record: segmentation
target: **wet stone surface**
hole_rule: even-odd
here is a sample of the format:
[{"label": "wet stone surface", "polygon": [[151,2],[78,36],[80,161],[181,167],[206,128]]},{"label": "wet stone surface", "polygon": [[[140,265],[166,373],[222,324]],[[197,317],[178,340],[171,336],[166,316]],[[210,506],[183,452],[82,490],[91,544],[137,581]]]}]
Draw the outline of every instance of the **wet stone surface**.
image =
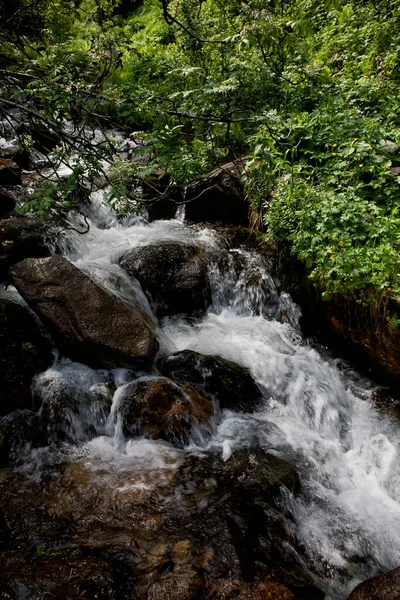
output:
[{"label": "wet stone surface", "polygon": [[119,389],[116,411],[122,418],[124,432],[129,435],[147,435],[154,439],[163,439],[180,446],[188,442],[190,432],[194,428],[205,424],[213,415],[214,411],[212,401],[203,395],[191,385],[178,383],[165,378],[153,378],[155,379],[134,381]]},{"label": "wet stone surface", "polygon": [[207,275],[206,256],[203,248],[198,245],[167,241],[157,243],[130,250],[120,258],[119,263],[127,272],[130,276],[136,278],[140,283],[152,302],[157,315],[161,317],[170,314],[203,314],[211,301],[211,293]]},{"label": "wet stone surface", "polygon": [[17,409],[32,409],[31,387],[33,377],[48,367],[53,362],[52,347],[49,341],[45,337],[33,315],[27,308],[16,303],[5,299],[0,299],[0,417]]},{"label": "wet stone surface", "polygon": [[[214,457],[198,454],[188,454],[163,443],[139,440],[134,443],[121,463],[106,462],[99,446],[97,454],[88,448],[76,462],[62,463],[41,472],[23,473],[5,469],[0,472],[0,509],[3,515],[0,554],[3,567],[0,574],[0,592],[18,600],[25,598],[42,598],[46,593],[58,598],[89,598],[176,599],[279,598],[286,600],[301,598],[319,599],[323,597],[299,563],[282,519],[270,503],[272,487],[263,508],[254,502],[239,480],[233,489],[227,480],[236,474],[235,457],[225,463]],[[288,467],[282,463],[282,480],[293,486],[286,474]],[[277,483],[272,496],[278,498],[280,490]],[[261,460],[268,462],[272,459],[265,452]],[[266,483],[260,482],[261,497]],[[239,462],[246,460],[242,452]],[[257,486],[255,478],[251,490]]]},{"label": "wet stone surface", "polygon": [[185,350],[160,359],[157,366],[162,374],[176,380],[198,386],[218,400],[221,408],[243,411],[252,411],[262,402],[262,393],[247,369],[221,357],[206,355],[189,350]]}]

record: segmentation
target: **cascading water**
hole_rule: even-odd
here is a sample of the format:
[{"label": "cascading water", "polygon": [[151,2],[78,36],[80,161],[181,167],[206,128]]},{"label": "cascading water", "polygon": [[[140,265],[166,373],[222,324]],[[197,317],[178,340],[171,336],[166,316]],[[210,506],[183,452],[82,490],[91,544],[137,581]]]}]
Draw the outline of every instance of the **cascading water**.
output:
[{"label": "cascading water", "polygon": [[[194,436],[184,452],[218,453],[226,461],[235,448],[259,446],[294,463],[300,472],[302,491],[298,497],[287,496],[285,509],[292,514],[292,528],[304,549],[309,566],[331,599],[342,600],[360,580],[400,565],[400,465],[397,459],[400,436],[398,424],[376,410],[370,400],[372,384],[359,378],[355,385],[353,373],[333,359],[323,358],[316,349],[302,339],[299,327],[300,311],[287,294],[278,294],[275,284],[259,256],[242,249],[226,253],[223,261],[210,261],[209,274],[213,299],[212,305],[202,320],[191,321],[175,317],[163,319],[160,335],[169,351],[189,349],[222,356],[248,368],[263,391],[264,401],[259,410],[250,414],[225,411],[202,436]],[[104,484],[106,465],[110,465],[108,484],[116,481],[120,487],[126,474],[126,486],[149,488],[148,473],[157,469],[168,477],[168,470],[182,462],[183,451],[144,439],[125,441],[113,408],[107,424],[104,409],[112,387],[117,388],[114,405],[124,384],[130,381],[130,371],[114,369],[111,384],[105,374],[67,361],[59,363],[36,380],[35,389],[51,418],[52,408],[46,400],[58,385],[66,386],[81,397],[94,390],[99,399],[95,410],[86,411],[83,402],[79,415],[70,420],[68,453],[78,460],[90,461]],[[132,281],[115,262],[126,249],[162,240],[195,241],[218,253],[218,236],[212,230],[189,227],[180,220],[148,222],[135,217],[120,224],[103,204],[101,192],[94,194],[89,216],[92,225],[88,234],[81,236],[72,231],[57,240],[57,248],[104,287],[128,303],[139,303],[150,316],[151,309],[139,285]],[[44,452],[35,450],[36,464],[43,460]],[[64,416],[64,426],[68,427],[68,415]],[[82,443],[85,435],[92,439]]]}]

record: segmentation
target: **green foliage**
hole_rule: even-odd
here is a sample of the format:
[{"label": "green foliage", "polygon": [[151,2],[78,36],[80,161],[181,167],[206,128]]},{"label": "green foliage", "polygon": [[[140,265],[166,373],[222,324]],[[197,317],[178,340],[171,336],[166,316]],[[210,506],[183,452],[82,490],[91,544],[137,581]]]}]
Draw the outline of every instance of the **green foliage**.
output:
[{"label": "green foliage", "polygon": [[400,14],[379,16],[371,5],[355,10],[355,5],[348,4],[329,14],[313,43],[307,79],[293,89],[285,110],[271,116],[255,137],[252,157],[247,166],[247,193],[256,208],[263,207],[269,237],[290,246],[293,253],[309,267],[311,277],[319,286],[327,301],[334,293],[349,294],[371,289],[400,291],[400,169],[400,134],[398,74],[391,66],[397,64],[400,33],[394,29]]},{"label": "green foliage", "polygon": [[[39,180],[36,190],[32,193],[29,200],[16,209],[16,213],[22,215],[33,214],[38,221],[42,221],[64,217],[68,211],[79,207],[79,203],[82,201],[82,195],[87,195],[87,188],[88,182],[92,181],[102,174],[102,166],[100,157],[89,151],[79,153],[69,164],[71,168],[71,174],[65,179],[56,179],[52,180],[46,179]],[[55,156],[59,162],[65,162],[61,155],[63,153],[61,149]]]},{"label": "green foliage", "polygon": [[[337,293],[348,294],[370,289],[400,291],[399,151],[400,141],[400,4],[394,0],[378,0],[362,3],[351,0],[290,0],[286,2],[275,0],[147,0],[122,3],[118,0],[40,1],[35,5],[38,27],[29,24],[32,12],[29,0],[18,0],[16,22],[0,28],[0,41],[8,75],[0,87],[0,97],[31,106],[56,127],[65,119],[92,124],[107,123],[140,133],[144,146],[134,162],[115,159],[109,172],[111,205],[123,216],[140,208],[142,180],[167,181],[173,185],[185,185],[188,181],[237,156],[247,156],[245,182],[247,194],[257,212],[263,213],[268,237],[290,246],[293,254],[305,262],[326,299]],[[95,156],[87,145],[77,151],[74,141],[63,139],[53,158],[72,164],[72,174],[66,183],[45,184],[22,210],[35,210],[41,219],[75,206],[77,188],[100,175],[102,151]],[[29,132],[20,135],[20,146],[31,147]],[[22,71],[28,77],[22,80],[15,72]],[[21,39],[19,27],[26,37]]]},{"label": "green foliage", "polygon": [[397,329],[400,325],[400,319],[397,314],[398,313],[394,313],[394,314],[387,318],[388,323],[391,328],[393,329]]},{"label": "green foliage", "polygon": [[22,350],[23,350],[28,353],[32,354],[36,354],[37,351],[36,350],[35,345],[28,341],[27,342],[23,342],[21,345]]}]

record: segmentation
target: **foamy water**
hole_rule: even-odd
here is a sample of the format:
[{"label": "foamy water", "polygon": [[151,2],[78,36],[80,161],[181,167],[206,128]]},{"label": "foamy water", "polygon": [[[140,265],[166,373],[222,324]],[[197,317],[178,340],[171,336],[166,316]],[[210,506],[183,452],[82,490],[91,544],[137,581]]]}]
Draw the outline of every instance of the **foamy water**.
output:
[{"label": "foamy water", "polygon": [[[213,297],[213,304],[201,321],[191,321],[175,317],[158,324],[162,347],[170,352],[187,348],[207,354],[217,354],[248,368],[263,391],[264,401],[256,413],[246,414],[223,411],[220,419],[213,422],[205,433],[194,437],[186,451],[218,452],[226,461],[235,448],[258,445],[293,462],[298,468],[303,490],[297,499],[287,499],[293,526],[308,559],[308,565],[332,600],[344,599],[359,581],[400,565],[400,504],[399,427],[397,422],[379,414],[370,400],[372,384],[359,377],[354,385],[354,374],[332,359],[326,359],[302,338],[298,323],[301,313],[288,294],[278,294],[275,284],[261,258],[250,252],[236,250],[231,252],[223,269],[210,259],[209,274]],[[72,231],[56,243],[65,255],[107,289],[129,303],[138,303],[154,318],[151,308],[138,283],[129,279],[116,262],[127,249],[163,240],[197,243],[215,251],[218,247],[218,236],[211,230],[187,226],[181,219],[148,223],[142,218],[131,218],[120,224],[104,205],[102,193],[96,192],[90,214],[91,226],[88,234],[81,236]],[[90,441],[78,443],[83,434],[74,416],[77,444],[69,450],[76,460],[91,462],[94,470],[100,465],[123,471],[134,465],[136,473],[182,464],[182,451],[161,442],[124,439],[117,419],[105,421],[101,408],[96,414],[82,410],[78,419],[93,422],[94,432]],[[79,395],[95,389],[103,400],[108,393],[103,373],[64,360],[36,380],[44,399],[54,382],[68,386]],[[120,389],[131,377],[128,371],[117,369],[112,372],[112,386]],[[134,485],[131,476],[125,485]],[[118,402],[118,389],[113,402]]]}]

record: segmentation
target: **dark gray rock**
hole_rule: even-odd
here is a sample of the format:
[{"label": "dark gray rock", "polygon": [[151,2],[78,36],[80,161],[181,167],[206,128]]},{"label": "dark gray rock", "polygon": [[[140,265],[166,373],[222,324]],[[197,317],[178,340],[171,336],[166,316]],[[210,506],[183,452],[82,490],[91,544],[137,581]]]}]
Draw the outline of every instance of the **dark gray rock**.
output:
[{"label": "dark gray rock", "polygon": [[240,488],[240,494],[255,503],[273,505],[276,497],[279,496],[280,489],[284,487],[296,494],[300,489],[300,480],[296,468],[289,462],[264,451],[260,448],[248,448],[235,451],[226,463],[224,474],[225,484],[234,488]]},{"label": "dark gray rock", "polygon": [[189,350],[184,350],[161,359],[158,363],[159,371],[167,377],[196,386],[200,387],[207,393],[212,395],[219,401],[221,408],[249,412],[253,411],[260,403],[262,399],[262,393],[247,369],[233,362],[218,356],[206,355]]},{"label": "dark gray rock", "polygon": [[27,259],[16,265],[10,270],[11,279],[21,294],[47,327],[60,351],[71,358],[98,368],[123,367],[137,369],[146,368],[150,366],[158,348],[158,344],[149,319],[138,307],[129,307],[107,293],[74,265],[62,257],[52,257],[39,259]]},{"label": "dark gray rock", "polygon": [[225,164],[212,172],[208,177],[195,181],[187,186],[185,197],[186,218],[190,221],[199,222],[216,222],[226,224],[248,226],[250,206],[245,197],[244,188],[241,177],[244,165],[244,161],[238,161]]},{"label": "dark gray rock", "polygon": [[173,241],[164,241],[133,249],[128,251],[120,258],[119,262],[129,275],[137,279],[140,283],[145,293],[149,295],[158,316],[164,316],[168,314],[186,314],[190,315],[203,313],[211,301],[211,293],[207,273],[207,265],[205,253],[201,247],[194,244],[185,244]]},{"label": "dark gray rock", "polygon": [[32,408],[31,387],[33,377],[50,366],[53,361],[51,344],[43,335],[36,320],[29,310],[17,303],[1,299],[0,304],[0,416],[9,413],[17,409]]},{"label": "dark gray rock", "polygon": [[0,191],[0,219],[7,215],[12,211],[13,211],[16,205],[16,200],[12,192],[6,189],[2,188]]},{"label": "dark gray rock", "polygon": [[12,217],[0,221],[0,280],[6,280],[10,266],[26,258],[35,257],[43,257],[51,255],[46,243],[44,226],[32,219],[20,217]]}]

